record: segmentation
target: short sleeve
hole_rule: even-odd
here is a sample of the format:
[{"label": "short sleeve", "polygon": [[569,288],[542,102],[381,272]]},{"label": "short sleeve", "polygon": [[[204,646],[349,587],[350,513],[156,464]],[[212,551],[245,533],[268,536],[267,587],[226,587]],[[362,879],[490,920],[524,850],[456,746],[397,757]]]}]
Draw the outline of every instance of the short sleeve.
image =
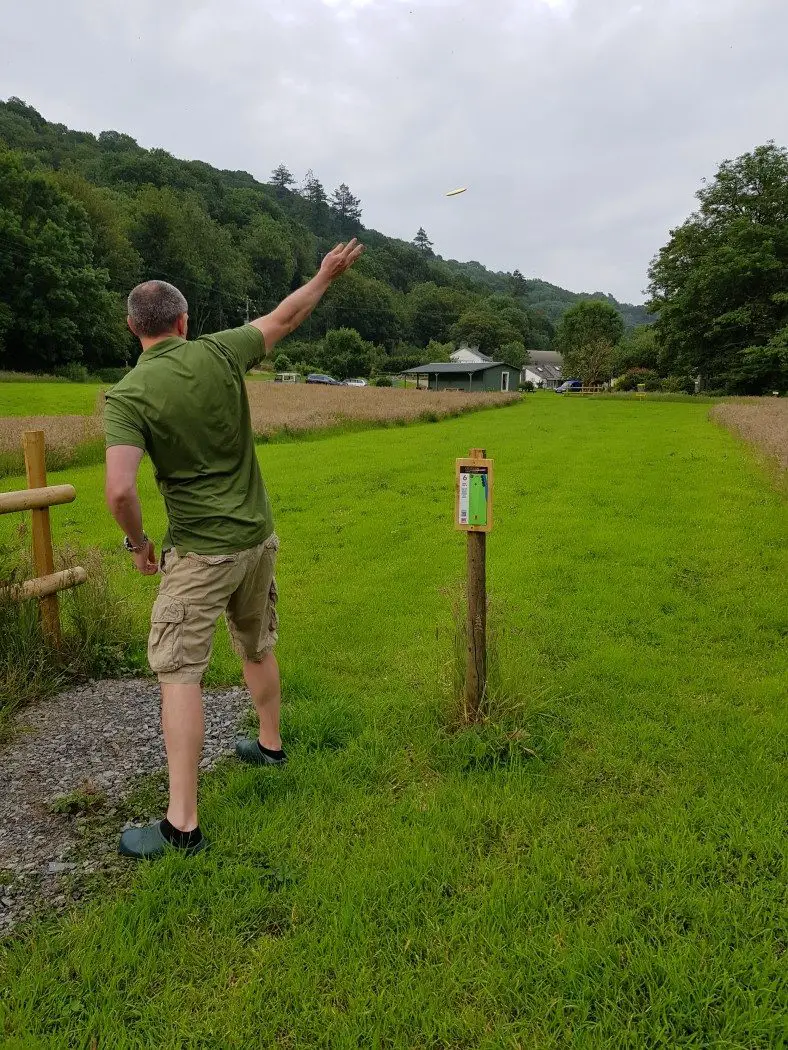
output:
[{"label": "short sleeve", "polygon": [[109,392],[106,396],[104,411],[105,443],[107,447],[119,445],[131,445],[145,450],[146,446],[142,424],[137,414],[125,401]]},{"label": "short sleeve", "polygon": [[266,351],[264,339],[261,331],[253,325],[243,325],[243,326],[214,334],[210,338],[230,352],[240,366],[244,373],[262,360]]}]

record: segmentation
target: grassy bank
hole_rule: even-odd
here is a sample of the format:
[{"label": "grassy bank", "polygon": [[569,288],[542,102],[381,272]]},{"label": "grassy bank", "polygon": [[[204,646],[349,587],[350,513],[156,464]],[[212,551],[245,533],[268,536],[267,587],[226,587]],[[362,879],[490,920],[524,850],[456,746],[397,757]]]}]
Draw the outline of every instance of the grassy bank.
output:
[{"label": "grassy bank", "polygon": [[[228,764],[203,784],[203,822],[215,848],[192,864],[176,858],[138,871],[131,886],[5,945],[0,954],[0,1030],[10,1047],[190,1047],[775,1047],[783,1037],[786,856],[784,851],[788,576],[787,507],[736,439],[707,421],[708,405],[544,398],[439,423],[260,448],[281,539],[280,585],[289,767],[269,775]],[[489,578],[498,633],[503,698],[495,720],[480,730],[449,731],[446,683],[452,672],[452,601],[464,568],[464,543],[452,528],[454,457],[484,446],[496,462],[496,527],[489,540]],[[56,538],[117,550],[118,534],[102,505],[100,467],[69,470],[78,502],[52,512]],[[156,584],[116,561],[140,649]],[[163,510],[147,466],[141,478],[147,528],[157,536],[163,531]],[[208,677],[214,683],[239,680],[222,628]]]},{"label": "grassy bank", "polygon": [[101,391],[107,387],[103,383],[75,383],[63,381],[0,382],[0,417],[12,416],[90,415],[95,411]]}]

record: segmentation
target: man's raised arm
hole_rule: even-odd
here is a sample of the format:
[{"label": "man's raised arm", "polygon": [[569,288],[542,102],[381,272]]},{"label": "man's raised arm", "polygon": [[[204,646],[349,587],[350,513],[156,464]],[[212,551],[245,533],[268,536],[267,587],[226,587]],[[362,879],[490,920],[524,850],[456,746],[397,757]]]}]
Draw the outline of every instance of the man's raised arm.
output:
[{"label": "man's raised arm", "polygon": [[308,282],[285,299],[272,312],[249,322],[261,331],[264,339],[266,351],[269,354],[277,342],[297,329],[312,312],[333,281],[350,268],[363,252],[364,248],[354,237],[347,245],[339,244],[326,255],[317,274]]}]

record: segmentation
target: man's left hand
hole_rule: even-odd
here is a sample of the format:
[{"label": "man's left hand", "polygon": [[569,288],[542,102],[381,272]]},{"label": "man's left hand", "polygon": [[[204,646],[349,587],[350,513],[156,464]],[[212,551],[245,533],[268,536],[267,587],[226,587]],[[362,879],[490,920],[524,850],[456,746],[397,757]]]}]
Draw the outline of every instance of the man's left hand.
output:
[{"label": "man's left hand", "polygon": [[138,571],[144,575],[154,575],[158,573],[158,565],[155,553],[154,543],[148,541],[147,546],[141,550],[132,554],[133,561]]}]

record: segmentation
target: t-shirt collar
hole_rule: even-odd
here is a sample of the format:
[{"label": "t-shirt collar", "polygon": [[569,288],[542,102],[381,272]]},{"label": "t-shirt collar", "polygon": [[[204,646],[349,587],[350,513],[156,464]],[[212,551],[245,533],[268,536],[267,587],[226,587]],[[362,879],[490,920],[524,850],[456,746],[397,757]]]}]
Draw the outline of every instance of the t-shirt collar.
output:
[{"label": "t-shirt collar", "polygon": [[140,360],[156,357],[171,350],[177,346],[179,346],[187,341],[181,337],[167,337],[154,344],[141,354]]}]

